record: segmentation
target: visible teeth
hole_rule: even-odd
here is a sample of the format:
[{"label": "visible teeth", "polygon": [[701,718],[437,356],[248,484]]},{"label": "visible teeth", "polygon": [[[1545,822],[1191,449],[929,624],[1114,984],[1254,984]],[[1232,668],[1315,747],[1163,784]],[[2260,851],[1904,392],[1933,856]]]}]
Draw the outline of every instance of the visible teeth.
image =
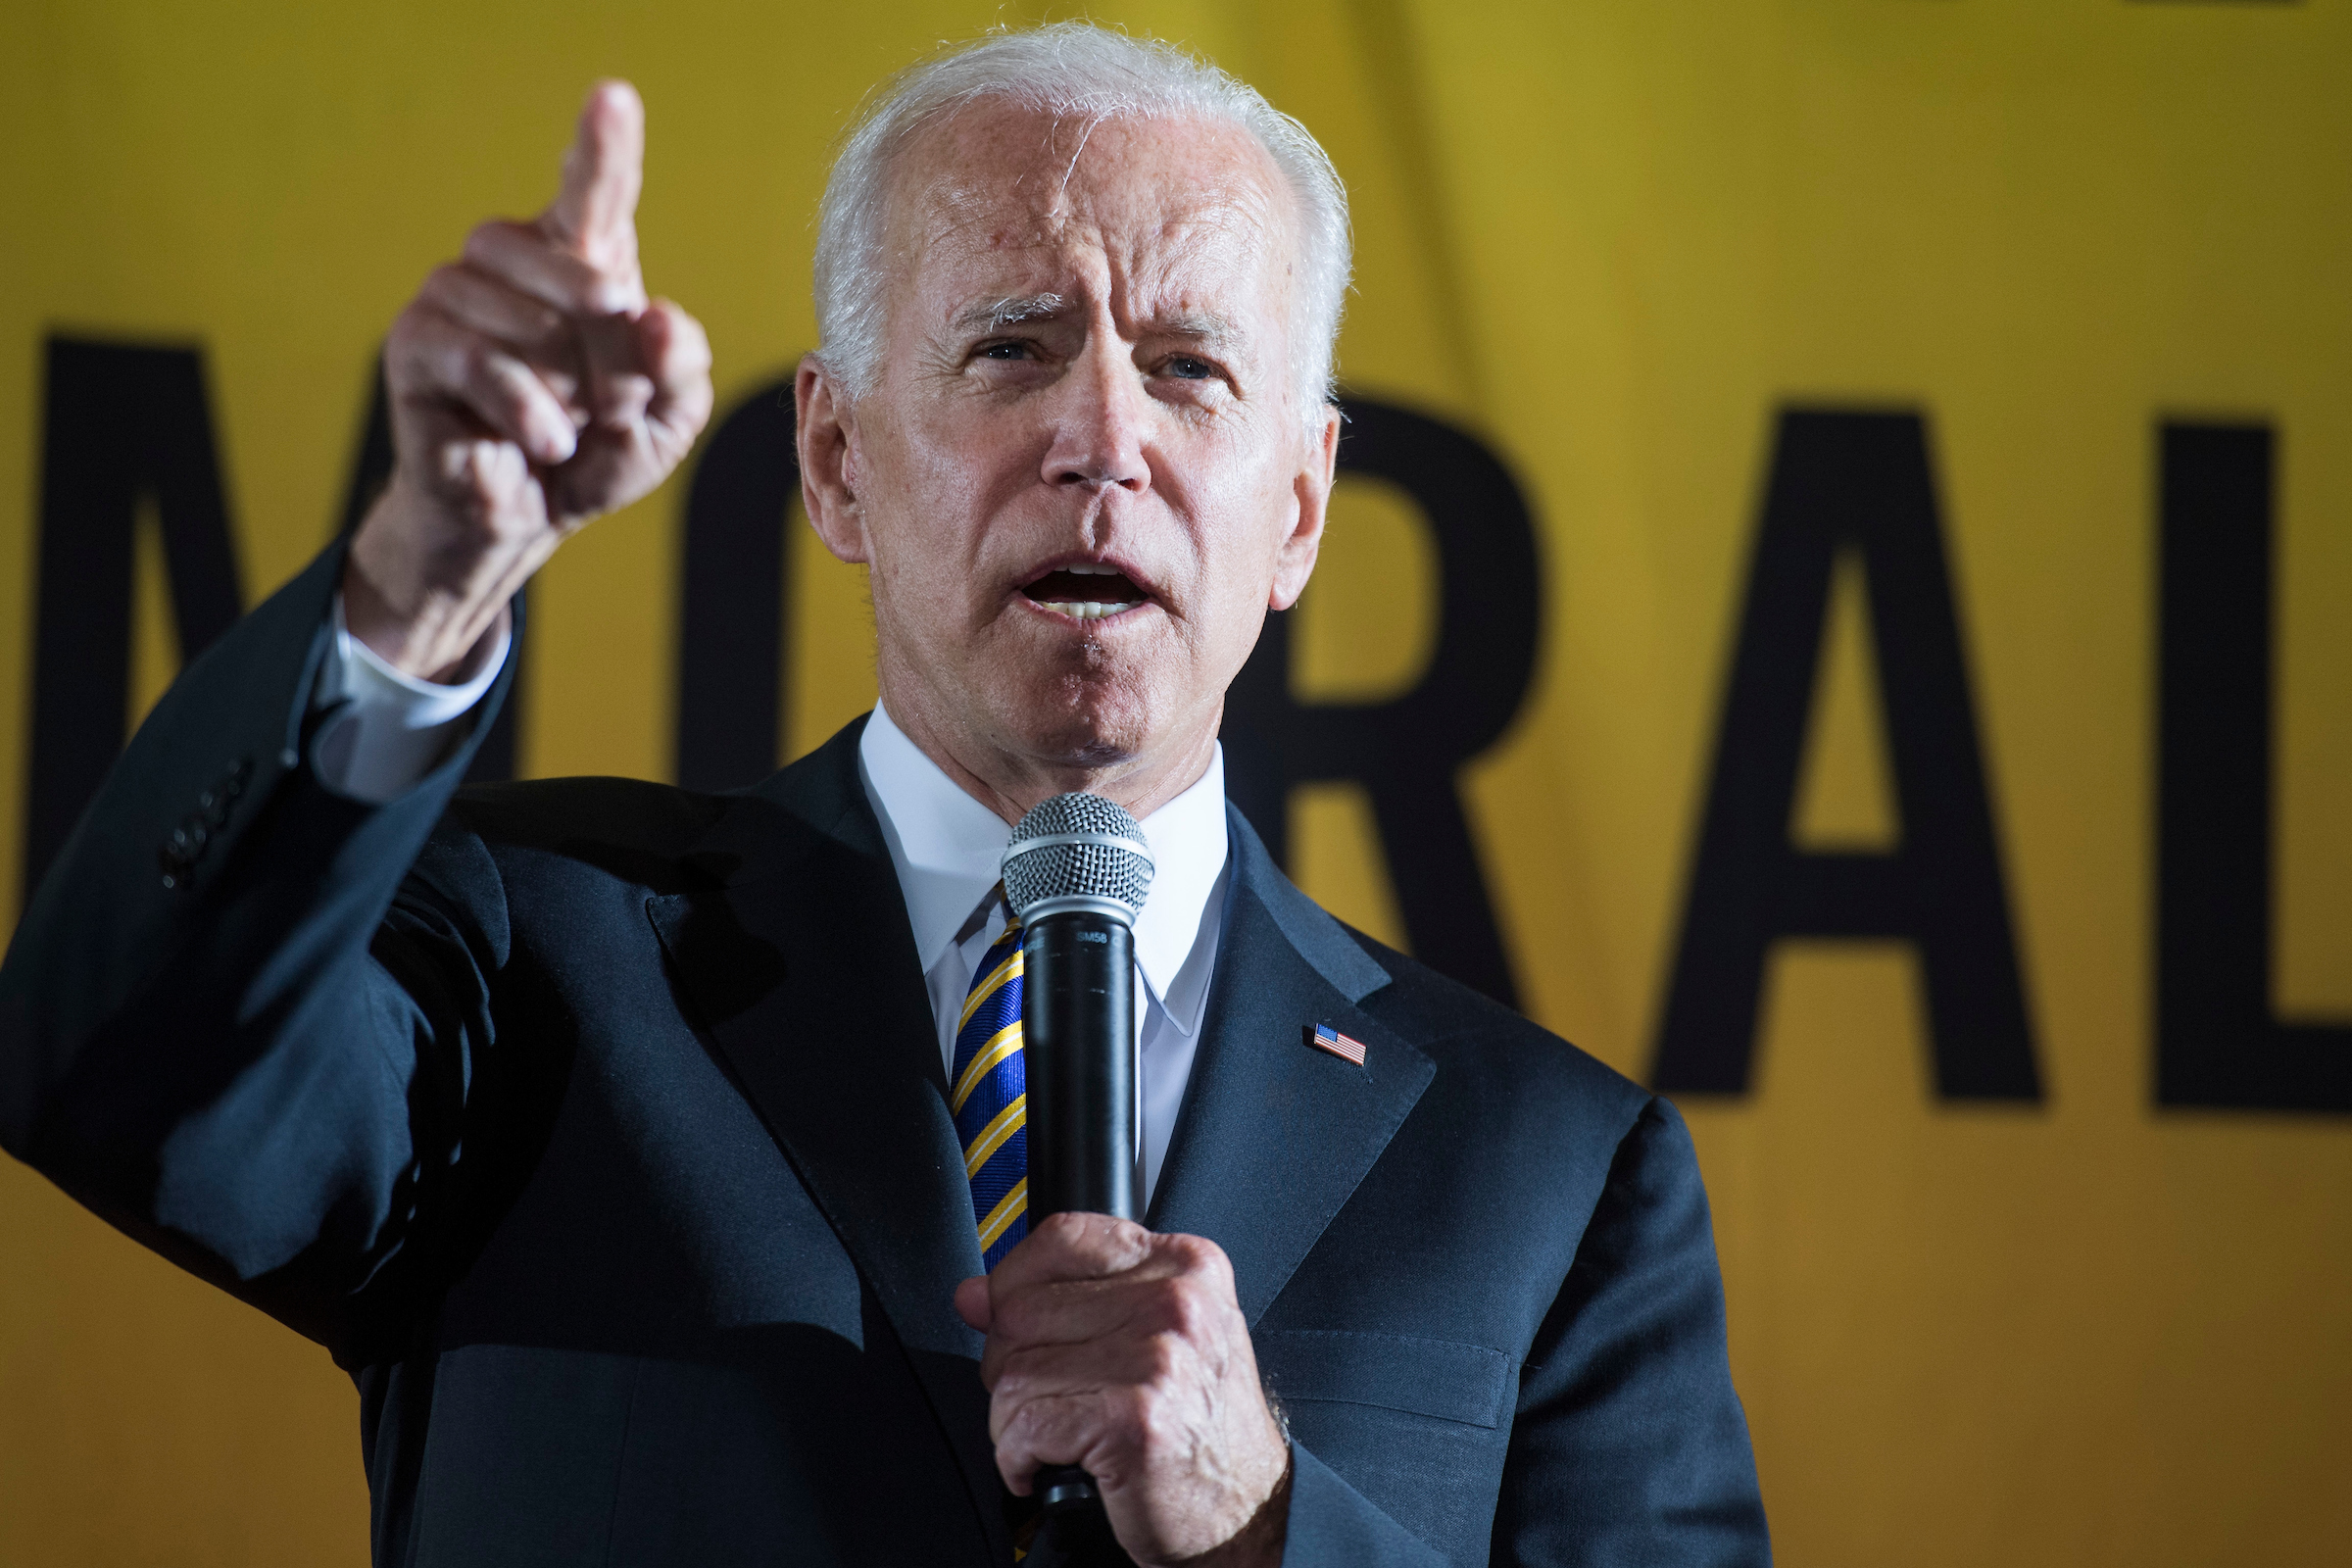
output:
[{"label": "visible teeth", "polygon": [[1046,608],[1076,618],[1086,619],[1109,617],[1134,608],[1134,604],[1089,601],[1044,601]]},{"label": "visible teeth", "polygon": [[1118,568],[1108,564],[1086,564],[1082,563],[1069,565],[1062,568],[1074,574],[1087,575],[1119,575]]}]

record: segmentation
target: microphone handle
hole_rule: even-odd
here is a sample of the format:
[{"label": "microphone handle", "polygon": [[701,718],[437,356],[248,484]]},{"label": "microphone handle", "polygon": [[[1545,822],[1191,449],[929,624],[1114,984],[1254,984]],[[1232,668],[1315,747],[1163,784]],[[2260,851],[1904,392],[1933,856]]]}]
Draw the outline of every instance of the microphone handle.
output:
[{"label": "microphone handle", "polygon": [[[1137,1191],[1137,1052],[1132,931],[1124,921],[1093,911],[1071,911],[1038,918],[1024,932],[1024,1035],[1031,1224],[1058,1211],[1097,1212],[1141,1221]],[[1098,1488],[1083,1468],[1048,1465],[1033,1480],[1044,1513],[1042,1528],[1056,1540],[1066,1562],[1120,1561]]]},{"label": "microphone handle", "polygon": [[1024,1028],[1030,1213],[1032,1224],[1059,1211],[1095,1212],[1141,1220],[1136,1189],[1137,1085],[1133,938],[1126,923],[1093,911],[1073,911],[1038,918],[1024,933]]}]

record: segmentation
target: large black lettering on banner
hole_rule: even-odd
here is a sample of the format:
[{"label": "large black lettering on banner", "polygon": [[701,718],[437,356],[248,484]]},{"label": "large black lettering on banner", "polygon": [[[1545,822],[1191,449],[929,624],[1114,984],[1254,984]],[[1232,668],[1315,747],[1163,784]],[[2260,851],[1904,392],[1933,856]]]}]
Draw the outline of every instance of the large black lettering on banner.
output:
[{"label": "large black lettering on banner", "polygon": [[[355,532],[391,477],[395,461],[386,385],[379,358],[370,374],[367,411],[348,470],[338,532]],[[466,776],[472,782],[497,782],[512,779],[515,771],[517,727],[525,690],[523,670],[528,639],[527,632],[509,655],[517,671],[488,734],[482,740],[468,765]],[[528,591],[517,589],[517,602]]]},{"label": "large black lettering on banner", "polygon": [[2337,1112],[2352,1111],[2352,1027],[2278,1020],[2271,1002],[2274,853],[2273,769],[2274,435],[2264,424],[2167,423],[2160,431],[2156,982],[2156,1099],[2164,1105]]},{"label": "large black lettering on banner", "polygon": [[776,767],[785,719],[784,624],[789,555],[784,534],[788,506],[798,487],[793,382],[789,377],[760,387],[725,416],[706,443],[688,488],[684,521],[674,773],[680,785],[695,789],[724,789],[755,783]]},{"label": "large black lettering on banner", "polygon": [[[1782,937],[1902,938],[1918,944],[1924,973],[1937,1095],[1947,1099],[2037,1101],[2040,1093],[1922,421],[1915,414],[1791,410],[1781,417],[1652,1078],[1662,1092],[1741,1094],[1748,1088],[1766,957]],[[1800,853],[1789,833],[1835,559],[1853,550],[1866,572],[1901,836],[1892,853]]]},{"label": "large black lettering on banner", "polygon": [[182,661],[192,661],[241,613],[241,594],[200,353],[197,348],[92,341],[57,336],[46,344],[30,752],[22,894],[27,900],[123,745],[128,702],[135,521],[142,499],[155,506]]},{"label": "large black lettering on banner", "polygon": [[1287,802],[1291,787],[1352,779],[1367,789],[1409,944],[1418,958],[1510,1005],[1517,994],[1457,784],[1461,764],[1494,745],[1519,711],[1533,676],[1540,629],[1541,582],[1535,538],[1526,502],[1502,463],[1470,435],[1406,409],[1349,397],[1339,469],[1391,480],[1418,504],[1434,532],[1441,577],[1439,632],[1428,669],[1413,689],[1389,702],[1359,705],[1305,704],[1291,693],[1288,616],[1271,614],[1254,653],[1230,692],[1223,731],[1229,794],[1280,860],[1287,860]]}]

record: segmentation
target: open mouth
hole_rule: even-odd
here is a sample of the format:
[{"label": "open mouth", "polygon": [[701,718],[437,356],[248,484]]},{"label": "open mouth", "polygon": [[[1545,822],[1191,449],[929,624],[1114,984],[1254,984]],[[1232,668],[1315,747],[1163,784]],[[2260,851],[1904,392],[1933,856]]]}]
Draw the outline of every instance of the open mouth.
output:
[{"label": "open mouth", "polygon": [[1078,619],[1102,619],[1117,615],[1146,602],[1150,596],[1121,571],[1111,565],[1082,563],[1050,571],[1023,587],[1024,596],[1043,608]]}]

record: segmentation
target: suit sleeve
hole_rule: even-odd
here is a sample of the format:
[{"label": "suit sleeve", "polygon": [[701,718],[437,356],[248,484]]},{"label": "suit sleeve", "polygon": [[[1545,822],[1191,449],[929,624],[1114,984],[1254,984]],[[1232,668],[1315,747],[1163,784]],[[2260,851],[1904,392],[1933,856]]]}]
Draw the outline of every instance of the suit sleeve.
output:
[{"label": "suit sleeve", "polygon": [[1687,1127],[1669,1102],[1652,1098],[1623,1140],[1563,1287],[1539,1334],[1526,1364],[1495,1520],[1492,1560],[1498,1564],[1606,1568],[1654,1563],[1764,1568],[1771,1554],[1749,1437],[1728,1367],[1723,1293],[1705,1194]]},{"label": "suit sleeve", "polygon": [[[1705,1195],[1687,1129],[1670,1103],[1651,1098],[1621,1141],[1567,1275],[1536,1338],[1521,1379],[1488,1561],[1516,1568],[1623,1568],[1671,1562],[1679,1568],[1768,1568],[1770,1549],[1746,1425],[1729,1375],[1722,1290]],[[1446,1559],[1296,1444],[1285,1568],[1434,1564]]]},{"label": "suit sleeve", "polygon": [[434,1244],[430,1218],[450,1190],[482,1076],[504,907],[487,852],[459,834],[410,878],[510,677],[503,674],[470,736],[411,791],[376,806],[323,788],[309,754],[322,719],[309,700],[331,645],[330,608],[344,559],[338,546],[256,610],[184,672],[133,738],[35,893],[0,970],[0,1144],[121,1229],[334,1349],[347,1365],[369,1357],[368,1340],[391,1332]]}]

